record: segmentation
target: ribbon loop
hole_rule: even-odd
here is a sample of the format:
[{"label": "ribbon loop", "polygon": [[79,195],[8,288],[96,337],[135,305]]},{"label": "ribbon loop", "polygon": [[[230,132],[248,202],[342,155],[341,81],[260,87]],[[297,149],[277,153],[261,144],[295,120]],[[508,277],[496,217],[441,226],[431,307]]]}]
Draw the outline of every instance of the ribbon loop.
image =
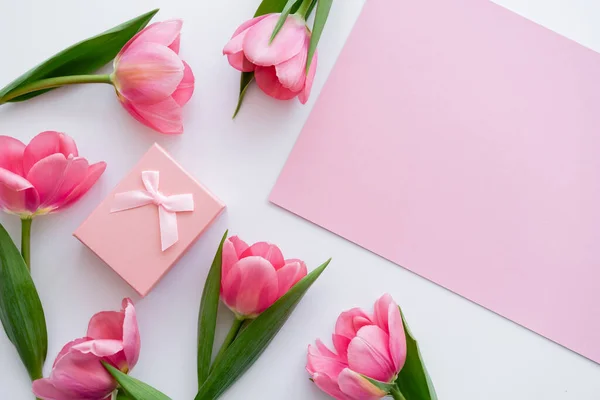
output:
[{"label": "ribbon loop", "polygon": [[194,202],[192,194],[178,194],[167,196],[159,191],[159,171],[142,171],[142,181],[146,191],[139,190],[117,193],[114,198],[114,202],[109,212],[113,213],[128,210],[144,206],[150,204],[154,204],[158,207],[159,215],[159,224],[162,252],[173,246],[178,241],[177,212],[189,212],[194,211]]}]

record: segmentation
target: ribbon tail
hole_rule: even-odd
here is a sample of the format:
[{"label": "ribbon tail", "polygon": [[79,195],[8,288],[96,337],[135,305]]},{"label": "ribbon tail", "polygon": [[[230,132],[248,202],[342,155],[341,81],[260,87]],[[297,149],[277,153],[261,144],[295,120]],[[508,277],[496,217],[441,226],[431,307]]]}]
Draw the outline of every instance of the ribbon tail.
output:
[{"label": "ribbon tail", "polygon": [[128,192],[117,193],[114,197],[114,200],[110,212],[112,213],[131,209],[143,206],[152,203],[152,197],[148,194],[144,192],[140,191],[130,191]]},{"label": "ribbon tail", "polygon": [[159,219],[162,251],[166,250],[175,244],[178,240],[178,236],[177,217],[175,212],[168,211],[165,207],[159,206]]}]

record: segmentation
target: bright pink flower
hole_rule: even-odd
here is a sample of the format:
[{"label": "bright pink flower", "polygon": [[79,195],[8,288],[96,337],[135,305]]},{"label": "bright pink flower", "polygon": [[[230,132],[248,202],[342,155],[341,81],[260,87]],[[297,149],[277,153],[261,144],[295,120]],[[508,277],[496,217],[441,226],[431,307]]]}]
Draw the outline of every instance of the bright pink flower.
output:
[{"label": "bright pink flower", "polygon": [[370,382],[367,378],[385,383],[393,383],[405,363],[407,351],[405,334],[399,308],[388,293],[375,302],[375,310],[373,316],[358,307],[342,313],[338,318],[332,338],[335,352],[328,349],[320,340],[316,340],[316,346],[310,345],[308,351],[307,370],[318,387],[333,397],[340,400],[373,400],[382,398],[388,394]]},{"label": "bright pink flower", "polygon": [[182,20],[170,20],[162,22],[151,24],[131,39],[118,54],[114,62],[115,70],[112,77],[119,99],[126,110],[141,123],[159,132],[167,134],[178,134],[183,132],[182,108],[189,100],[193,94],[195,79],[191,68],[179,57],[180,35]]},{"label": "bright pink flower", "polygon": [[250,246],[234,235],[227,239],[223,245],[222,262],[221,297],[225,304],[240,318],[254,318],[269,307],[307,274],[307,268],[303,261],[295,259],[285,260],[279,248],[275,245],[264,242],[259,242]]},{"label": "bright pink flower", "polygon": [[288,16],[283,26],[271,44],[270,40],[280,14],[268,14],[248,21],[241,25],[234,33],[232,37],[223,50],[224,54],[228,56],[229,63],[235,68],[243,72],[254,72],[257,84],[267,95],[282,100],[288,100],[297,96],[302,104],[307,102],[311,91],[317,66],[317,53],[315,52],[308,74],[306,72],[307,55],[311,37],[311,33],[306,25],[305,20],[296,15]]},{"label": "bright pink flower", "polygon": [[107,165],[103,161],[90,166],[85,158],[79,157],[76,145],[72,138],[62,133],[51,131],[47,131],[39,134],[26,146],[18,140],[7,136],[0,136],[0,209],[20,216],[25,218],[57,211],[70,205],[76,201],[90,189],[103,173]]},{"label": "bright pink flower", "polygon": [[87,336],[73,341],[65,345],[55,360],[50,377],[33,381],[33,392],[39,398],[45,400],[98,400],[107,399],[117,387],[117,383],[100,362],[104,361],[127,374],[137,363],[140,350],[140,338],[134,306],[130,299],[124,299],[121,312],[101,312],[93,316],[88,327]]}]

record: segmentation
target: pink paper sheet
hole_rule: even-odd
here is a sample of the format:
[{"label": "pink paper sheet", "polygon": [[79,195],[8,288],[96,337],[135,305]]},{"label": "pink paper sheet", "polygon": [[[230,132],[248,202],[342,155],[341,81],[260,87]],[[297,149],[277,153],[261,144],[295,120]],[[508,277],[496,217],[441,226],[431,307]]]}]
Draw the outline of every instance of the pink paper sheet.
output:
[{"label": "pink paper sheet", "polygon": [[368,0],[364,9],[272,193],[271,201],[479,304],[593,360],[600,363],[600,129],[600,55],[486,0]]}]

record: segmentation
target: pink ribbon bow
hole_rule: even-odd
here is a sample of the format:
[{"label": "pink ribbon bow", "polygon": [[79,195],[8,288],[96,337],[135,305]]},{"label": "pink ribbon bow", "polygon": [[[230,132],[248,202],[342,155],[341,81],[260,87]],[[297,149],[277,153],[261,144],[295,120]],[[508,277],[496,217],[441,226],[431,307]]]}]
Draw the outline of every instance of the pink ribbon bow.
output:
[{"label": "pink ribbon bow", "polygon": [[159,184],[159,171],[142,171],[142,180],[147,191],[138,190],[118,193],[115,196],[113,205],[111,209],[111,213],[137,208],[150,204],[155,204],[158,208],[162,251],[165,251],[178,241],[177,212],[185,212],[194,211],[194,202],[192,194],[181,194],[166,196],[158,190]]}]

